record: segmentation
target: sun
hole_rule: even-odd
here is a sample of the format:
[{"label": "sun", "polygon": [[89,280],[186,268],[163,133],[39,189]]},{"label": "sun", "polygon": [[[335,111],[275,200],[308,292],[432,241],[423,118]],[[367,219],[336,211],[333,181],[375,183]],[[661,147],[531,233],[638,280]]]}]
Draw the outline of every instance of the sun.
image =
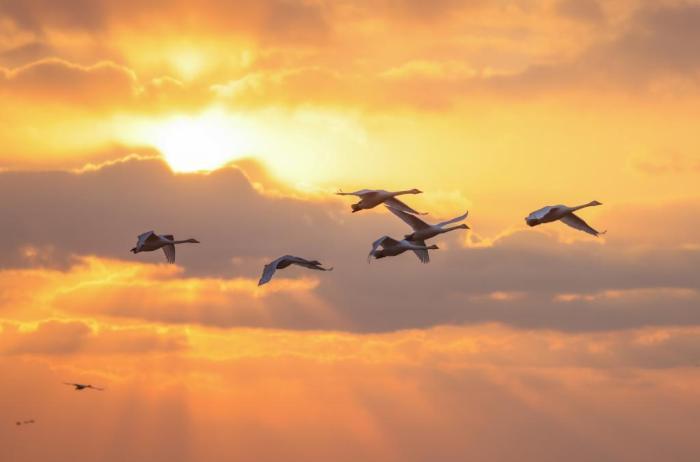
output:
[{"label": "sun", "polygon": [[180,172],[207,171],[216,169],[233,160],[250,154],[253,145],[250,127],[245,127],[241,121],[217,111],[211,111],[195,116],[178,116],[167,119],[158,123],[149,129],[149,142],[156,147],[173,170]]}]

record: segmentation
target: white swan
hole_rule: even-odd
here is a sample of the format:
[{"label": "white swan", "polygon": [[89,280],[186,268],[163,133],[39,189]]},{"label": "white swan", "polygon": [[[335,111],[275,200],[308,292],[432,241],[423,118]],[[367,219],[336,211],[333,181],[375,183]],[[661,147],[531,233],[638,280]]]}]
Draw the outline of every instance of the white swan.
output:
[{"label": "white swan", "polygon": [[[370,262],[372,257],[378,259],[386,257],[399,255],[409,250],[413,250],[422,263],[429,263],[429,257],[428,250],[436,250],[440,248],[436,245],[426,246],[424,243],[420,244],[406,240],[406,239],[398,241],[388,236],[383,236],[377,240],[372,244],[372,248],[368,256],[368,262]],[[383,249],[379,249],[380,245]]]},{"label": "white swan", "polygon": [[91,389],[99,391],[104,391],[104,388],[95,387],[95,386],[89,384],[71,383],[63,383],[66,385],[73,386],[75,389],[75,391],[82,391],[86,389]]},{"label": "white swan", "polygon": [[353,214],[361,210],[371,209],[383,203],[401,211],[408,213],[421,215],[421,213],[415,210],[396,198],[396,196],[410,194],[421,194],[422,191],[415,189],[391,192],[383,190],[372,190],[365,189],[348,193],[340,191],[335,194],[340,195],[352,195],[360,197],[360,202],[351,205]]},{"label": "white swan", "polygon": [[271,280],[277,269],[284,269],[291,265],[296,265],[314,270],[325,271],[332,271],[333,267],[327,268],[322,267],[321,262],[314,260],[306,260],[306,259],[290,255],[285,255],[264,266],[263,272],[258,284],[260,286],[265,284]]},{"label": "white swan", "polygon": [[571,227],[597,237],[598,236],[606,233],[606,231],[600,232],[591,227],[583,220],[573,213],[576,211],[587,207],[603,205],[597,201],[593,201],[579,206],[571,207],[563,205],[547,206],[531,213],[525,220],[530,227],[559,220]]},{"label": "white swan", "polygon": [[173,235],[158,235],[153,231],[149,231],[138,236],[138,241],[136,247],[132,248],[131,252],[135,254],[139,252],[148,251],[154,251],[162,248],[165,254],[167,261],[171,264],[175,262],[175,244],[190,243],[200,243],[195,239],[191,239],[175,241]]},{"label": "white swan", "polygon": [[425,240],[435,237],[435,236],[459,229],[471,229],[465,224],[449,227],[444,226],[465,220],[468,216],[468,212],[458,217],[433,225],[427,223],[415,216],[393,208],[386,205],[386,208],[412,228],[414,232],[404,236],[406,240],[413,242],[420,245],[425,245]]}]

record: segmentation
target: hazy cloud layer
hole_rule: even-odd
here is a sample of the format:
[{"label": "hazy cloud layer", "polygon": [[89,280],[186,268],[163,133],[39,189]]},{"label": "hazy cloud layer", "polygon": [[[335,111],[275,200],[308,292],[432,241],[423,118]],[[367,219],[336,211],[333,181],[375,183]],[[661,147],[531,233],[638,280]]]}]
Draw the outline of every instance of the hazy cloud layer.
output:
[{"label": "hazy cloud layer", "polygon": [[[566,335],[517,332],[485,325],[477,329],[438,329],[373,336],[241,332],[201,341],[209,355],[114,356],[106,363],[82,356],[53,356],[50,364],[40,360],[0,357],[1,393],[14,399],[0,401],[0,412],[11,420],[0,434],[0,443],[17,462],[45,459],[99,459],[108,462],[126,460],[226,461],[255,455],[256,460],[421,461],[434,457],[449,462],[472,458],[480,460],[560,461],[587,462],[598,460],[651,462],[667,456],[678,462],[693,462],[699,448],[693,431],[700,399],[696,386],[700,373],[697,367],[676,367],[679,358],[697,355],[697,330],[643,331],[622,335]],[[69,379],[107,387],[104,393],[78,393],[60,383]],[[15,428],[13,419],[35,418],[35,426]],[[638,364],[667,364],[663,369],[645,369]]]}]

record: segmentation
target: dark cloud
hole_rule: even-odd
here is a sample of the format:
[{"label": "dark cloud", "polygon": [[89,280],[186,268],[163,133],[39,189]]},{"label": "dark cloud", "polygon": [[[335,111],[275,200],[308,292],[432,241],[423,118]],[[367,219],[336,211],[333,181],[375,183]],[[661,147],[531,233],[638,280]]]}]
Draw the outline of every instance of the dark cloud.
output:
[{"label": "dark cloud", "polygon": [[[196,237],[203,244],[178,248],[178,261],[185,269],[185,277],[204,279],[203,290],[213,292],[218,302],[195,307],[172,300],[173,311],[146,292],[101,299],[99,293],[89,294],[97,310],[113,315],[171,322],[199,322],[207,325],[345,329],[363,331],[379,331],[453,323],[497,321],[512,325],[570,330],[602,330],[650,325],[693,325],[700,322],[697,300],[662,291],[696,288],[695,270],[700,263],[700,252],[693,250],[698,241],[690,236],[665,242],[660,234],[649,235],[635,242],[635,229],[615,230],[616,211],[604,219],[611,232],[606,245],[589,241],[564,245],[552,237],[530,230],[515,233],[483,248],[461,248],[456,233],[437,242],[445,248],[435,252],[432,264],[423,266],[411,254],[367,264],[365,260],[371,241],[384,234],[399,236],[406,232],[405,225],[387,214],[369,212],[350,214],[348,204],[339,200],[309,201],[266,195],[254,188],[239,167],[229,167],[206,174],[174,174],[160,161],[131,159],[80,172],[0,172],[0,195],[17,199],[0,203],[0,215],[9,223],[2,241],[0,265],[11,268],[39,265],[69,269],[74,255],[90,255],[136,261],[163,263],[161,252],[130,255],[137,234],[152,229],[181,238]],[[264,263],[286,253],[315,258],[337,268],[333,273],[319,274],[292,269],[279,273],[281,278],[313,277],[319,280],[319,287],[302,291],[296,305],[282,293],[272,294],[265,300],[250,299],[250,290],[219,292],[217,279],[242,277],[256,281]],[[635,222],[650,211],[620,208],[620,223]],[[235,310],[227,310],[229,296],[239,300]],[[687,206],[664,210],[686,216]],[[556,300],[560,294],[580,296],[564,302]],[[653,246],[634,251],[639,242],[654,242]],[[605,294],[610,291],[623,291],[617,298]]]}]

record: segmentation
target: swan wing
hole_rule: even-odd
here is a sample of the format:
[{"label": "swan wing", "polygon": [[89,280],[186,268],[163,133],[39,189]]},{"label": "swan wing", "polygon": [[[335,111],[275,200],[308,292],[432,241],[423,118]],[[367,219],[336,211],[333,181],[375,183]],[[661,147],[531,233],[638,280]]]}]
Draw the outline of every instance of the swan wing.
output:
[{"label": "swan wing", "polygon": [[142,247],[146,242],[154,239],[158,239],[158,237],[153,230],[143,233],[138,236],[138,240],[137,247]]},{"label": "swan wing", "polygon": [[606,232],[600,232],[596,230],[590,226],[582,219],[573,213],[568,213],[561,218],[561,221],[567,225],[578,230],[582,231],[597,237],[597,236],[604,233]]},{"label": "swan wing", "polygon": [[468,210],[466,213],[460,216],[454,218],[437,224],[438,227],[442,227],[446,225],[462,221],[466,219],[468,215]]},{"label": "swan wing", "polygon": [[289,259],[293,259],[298,258],[290,255],[289,255],[285,255],[274,260],[268,264],[264,266],[262,274],[258,284],[258,286],[264,285],[270,281],[275,273],[280,262]]},{"label": "swan wing", "polygon": [[385,235],[373,242],[372,247],[368,256],[368,262],[371,261],[371,258],[379,247],[381,246],[384,248],[393,246],[398,245],[398,241],[390,237]]},{"label": "swan wing", "polygon": [[409,214],[423,215],[419,212],[410,207],[406,204],[398,199],[394,197],[390,197],[384,201],[386,205],[391,208],[399,210]]},{"label": "swan wing", "polygon": [[162,247],[162,248],[166,257],[166,259],[168,263],[173,264],[175,261],[175,248],[174,244],[167,244]]},{"label": "swan wing", "polygon": [[334,268],[324,268],[320,262],[307,260],[299,257],[294,257],[293,264],[306,268],[314,270],[325,271],[330,271]]},{"label": "swan wing", "polygon": [[541,220],[545,218],[552,210],[556,208],[556,206],[547,206],[530,213],[528,217],[528,218]]},{"label": "swan wing", "polygon": [[[430,260],[429,253],[427,249],[414,249],[413,251],[421,262],[422,263],[426,264],[430,262]],[[413,244],[421,246],[426,246],[425,241],[421,240],[417,241],[411,241]]]},{"label": "swan wing", "polygon": [[415,231],[421,230],[429,227],[429,225],[414,215],[405,212],[394,208],[389,206],[385,206],[388,210],[407,224]]}]

